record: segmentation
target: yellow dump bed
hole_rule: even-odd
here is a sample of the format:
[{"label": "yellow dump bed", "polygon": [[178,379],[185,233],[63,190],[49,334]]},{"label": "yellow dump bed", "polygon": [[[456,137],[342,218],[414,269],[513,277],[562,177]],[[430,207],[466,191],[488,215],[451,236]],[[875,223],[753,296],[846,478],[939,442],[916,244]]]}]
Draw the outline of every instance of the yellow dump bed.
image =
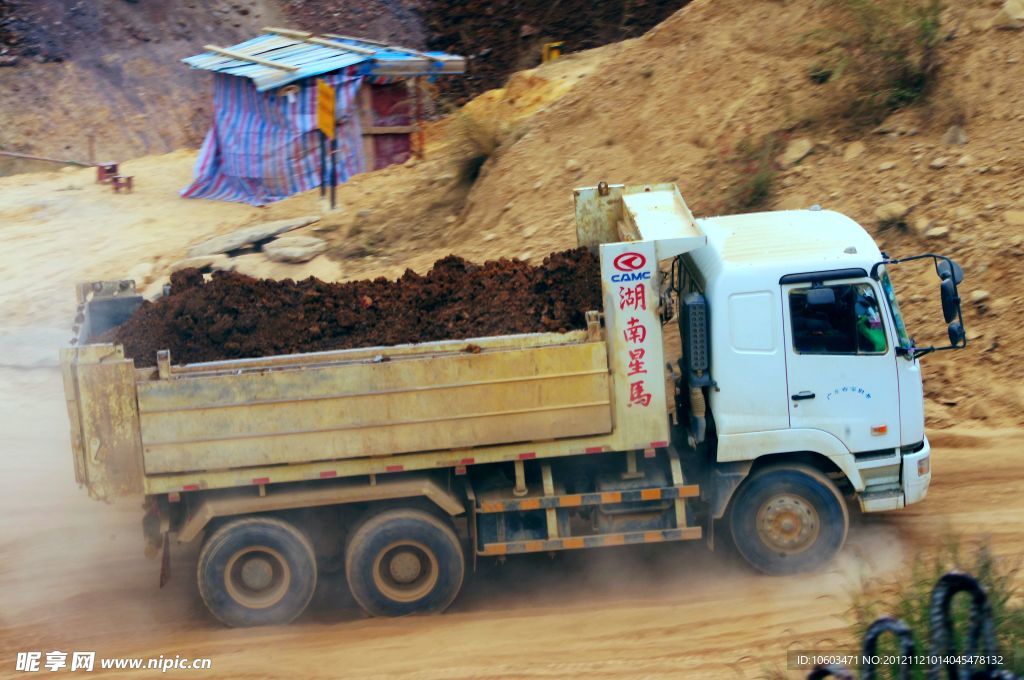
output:
[{"label": "yellow dump bed", "polygon": [[97,497],[166,492],[462,465],[486,461],[612,450],[613,412],[607,349],[602,331],[595,323],[590,330],[558,334],[533,334],[236,360],[175,366],[165,354],[156,368],[136,369],[118,344],[84,344],[63,351],[62,362],[78,479]]}]

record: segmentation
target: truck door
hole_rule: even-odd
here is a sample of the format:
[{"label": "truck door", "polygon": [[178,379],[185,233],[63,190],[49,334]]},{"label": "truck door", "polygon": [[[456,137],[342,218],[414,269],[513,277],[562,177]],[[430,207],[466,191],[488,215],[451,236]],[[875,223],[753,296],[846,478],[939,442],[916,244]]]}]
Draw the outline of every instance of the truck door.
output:
[{"label": "truck door", "polygon": [[791,277],[783,277],[782,286],[785,324],[790,423],[792,428],[809,428],[827,431],[836,436],[854,453],[897,448],[900,441],[900,410],[894,344],[886,326],[881,297],[870,279],[786,283]]}]

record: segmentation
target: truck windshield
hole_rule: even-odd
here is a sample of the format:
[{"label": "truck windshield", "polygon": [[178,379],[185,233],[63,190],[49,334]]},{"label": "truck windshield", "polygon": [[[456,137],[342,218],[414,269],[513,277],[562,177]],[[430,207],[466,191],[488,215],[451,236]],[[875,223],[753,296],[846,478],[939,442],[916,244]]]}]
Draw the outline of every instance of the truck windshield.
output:
[{"label": "truck windshield", "polygon": [[902,313],[899,306],[891,280],[884,266],[880,268],[880,284],[892,314],[896,329],[899,346],[904,349],[910,349],[912,344],[906,329]]}]

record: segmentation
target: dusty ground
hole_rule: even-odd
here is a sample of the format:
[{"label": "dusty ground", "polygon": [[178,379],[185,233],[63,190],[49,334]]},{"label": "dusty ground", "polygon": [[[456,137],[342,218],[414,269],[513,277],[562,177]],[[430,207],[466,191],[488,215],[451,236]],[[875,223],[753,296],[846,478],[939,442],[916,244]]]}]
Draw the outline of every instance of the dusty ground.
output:
[{"label": "dusty ground", "polygon": [[[188,183],[194,152],[182,151],[127,163],[139,190],[124,197],[92,183],[89,170],[0,179],[0,412],[5,471],[0,481],[0,676],[11,672],[15,650],[92,649],[103,655],[210,655],[218,672],[236,677],[562,677],[589,674],[609,676],[759,677],[785,664],[785,649],[846,645],[848,594],[863,572],[899,579],[908,558],[928,551],[947,530],[991,537],[996,552],[1015,559],[1024,554],[1020,479],[1024,470],[1024,368],[1016,348],[1024,337],[1018,309],[1024,294],[1016,271],[1024,240],[1018,212],[1024,211],[1023,54],[1019,34],[986,27],[995,5],[981,0],[959,2],[944,20],[943,75],[933,105],[895,115],[880,132],[854,132],[823,119],[819,106],[829,92],[813,88],[805,75],[815,56],[791,27],[814,26],[811,2],[753,3],[697,0],[647,36],[573,57],[524,75],[431,132],[435,151],[426,161],[362,176],[340,189],[340,209],[305,231],[329,238],[333,251],[303,266],[266,264],[258,254],[241,257],[238,270],[263,276],[337,279],[400,275],[407,265],[421,271],[450,251],[474,260],[503,255],[532,257],[573,245],[570,188],[596,181],[678,181],[698,214],[714,213],[728,184],[719,164],[742,136],[775,132],[814,143],[810,155],[780,173],[769,207],[823,203],[859,219],[893,255],[937,249],[964,262],[968,351],[925,358],[928,424],[935,448],[933,491],[919,507],[858,523],[839,562],[822,574],[780,579],[760,578],[697,544],[516,561],[474,577],[450,613],[431,619],[362,620],[335,584],[326,584],[313,610],[287,629],[225,631],[204,611],[190,577],[195,553],[175,551],[173,583],[157,591],[157,565],[144,560],[137,504],[99,505],[74,488],[55,350],[69,337],[75,281],[131,275],[152,289],[191,243],[253,222],[323,212],[315,193],[263,208],[178,200],[176,191]],[[934,274],[907,270],[894,276],[915,332],[937,314]],[[882,227],[874,210],[892,200],[907,206],[906,227]],[[955,147],[943,142],[952,107],[969,140]],[[484,152],[487,159],[472,186],[463,181],[465,158]],[[847,153],[855,141],[865,146],[858,156]]]},{"label": "dusty ground", "polygon": [[4,431],[5,474],[0,477],[0,678],[12,673],[16,650],[92,650],[103,656],[212,657],[214,677],[283,678],[493,678],[636,677],[757,678],[786,665],[786,649],[833,648],[849,645],[845,612],[861,575],[899,578],[905,558],[931,549],[940,535],[959,530],[969,537],[990,536],[996,553],[1016,559],[1024,556],[1024,534],[1018,521],[1024,509],[1018,481],[1024,473],[1024,434],[1017,430],[936,435],[933,488],[925,502],[907,511],[872,517],[855,525],[841,558],[822,574],[781,578],[762,577],[699,544],[668,545],[648,550],[615,549],[549,559],[543,555],[480,568],[450,612],[438,617],[364,620],[335,580],[322,585],[311,610],[290,627],[235,631],[223,628],[204,610],[193,580],[195,549],[175,550],[172,582],[162,590],[157,588],[158,565],[143,558],[139,508],[131,502],[108,506],[92,501],[74,487],[59,377],[54,370],[0,370],[0,427]]}]

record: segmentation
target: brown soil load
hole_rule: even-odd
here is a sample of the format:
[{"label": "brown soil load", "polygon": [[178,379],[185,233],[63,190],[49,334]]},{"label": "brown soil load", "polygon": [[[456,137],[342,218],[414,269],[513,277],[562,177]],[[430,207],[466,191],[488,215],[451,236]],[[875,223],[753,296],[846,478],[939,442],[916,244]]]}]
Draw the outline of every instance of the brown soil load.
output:
[{"label": "brown soil load", "polygon": [[452,255],[437,261],[427,274],[421,276],[409,270],[396,282],[383,278],[332,284],[312,278],[297,282],[257,279],[231,272],[216,272],[209,282],[194,268],[172,274],[170,295],[153,303],[145,302],[127,322],[107,335],[141,366],[154,366],[157,350],[169,349],[174,364],[362,347],[536,332],[561,332],[585,327],[585,311],[600,309],[599,261],[584,248],[550,254],[539,267],[517,260],[502,259],[477,265]]}]

